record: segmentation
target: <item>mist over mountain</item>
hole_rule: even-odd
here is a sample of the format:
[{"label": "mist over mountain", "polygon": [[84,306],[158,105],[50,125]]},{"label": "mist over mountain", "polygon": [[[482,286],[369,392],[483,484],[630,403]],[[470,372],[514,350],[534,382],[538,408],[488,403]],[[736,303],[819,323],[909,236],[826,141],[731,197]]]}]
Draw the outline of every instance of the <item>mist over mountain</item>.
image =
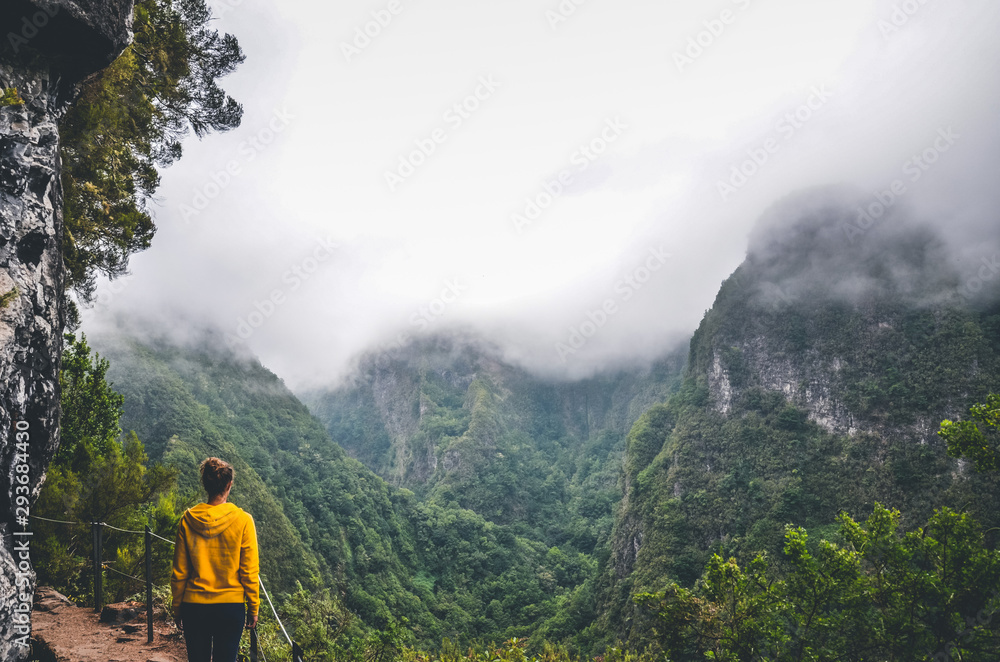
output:
[{"label": "mist over mountain", "polygon": [[[654,642],[652,617],[632,600],[671,581],[693,587],[713,553],[745,562],[761,551],[781,559],[785,526],[801,526],[830,537],[839,511],[863,519],[878,504],[901,510],[901,525],[912,528],[943,506],[964,509],[986,528],[1000,526],[997,477],[947,456],[937,425],[1000,388],[1000,287],[985,284],[970,298],[955,253],[938,230],[898,208],[852,237],[864,198],[849,188],[804,190],[773,205],[757,222],[741,266],[725,280],[686,349],[640,366],[576,380],[553,379],[506,360],[502,348],[469,332],[420,337],[358,357],[353,371],[330,387],[300,391],[303,404],[254,357],[219,331],[195,331],[180,345],[169,332],[156,340],[123,333],[94,336],[94,344],[112,360],[115,385],[126,395],[126,423],[140,432],[154,456],[190,469],[205,452],[230,452],[247,475],[255,504],[295,544],[281,553],[298,555],[312,587],[340,586],[348,606],[372,627],[406,614],[417,642],[432,647],[440,636],[558,640],[579,650],[596,651],[619,640],[638,647]],[[298,576],[273,564],[267,571],[286,585]],[[649,314],[670,314],[666,304]]]},{"label": "mist over mountain", "polygon": [[[830,300],[855,303],[866,298],[892,295],[910,304],[939,304],[960,297],[961,274],[956,252],[949,246],[941,229],[929,221],[915,217],[914,210],[904,207],[886,207],[844,188],[822,188],[795,193],[775,203],[759,220],[750,235],[745,266],[752,271],[759,282],[760,296],[776,304],[783,298],[789,300],[819,297]],[[878,213],[874,218],[868,207]]]},{"label": "mist over mountain", "polygon": [[[99,289],[99,304],[84,326],[93,329],[118,313],[166,330],[180,317],[207,324],[241,340],[296,388],[321,388],[345,378],[359,356],[409,339],[468,331],[500,348],[505,359],[545,377],[578,379],[647,363],[685,344],[725,278],[744,260],[747,238],[764,211],[795,192],[832,185],[848,189],[843,221],[858,224],[858,212],[885,201],[886,213],[850,236],[862,251],[879,229],[904,218],[938,229],[962,286],[999,250],[997,231],[1000,82],[996,4],[982,0],[914,4],[909,14],[894,0],[853,0],[823,7],[798,3],[725,3],[735,19],[692,64],[679,67],[675,58],[719,16],[699,3],[661,4],[638,0],[582,10],[553,30],[540,7],[525,1],[458,11],[442,6],[405,11],[361,56],[347,60],[337,46],[371,17],[352,6],[246,0],[238,7],[223,6],[218,24],[240,37],[249,59],[226,83],[247,111],[241,128],[185,147],[191,158],[165,171],[155,213],[159,232],[152,248],[132,259],[131,276]],[[436,127],[451,127],[442,116],[491,74],[499,86],[402,186],[390,192],[383,177]],[[541,199],[563,171],[573,180],[520,232],[510,219]],[[614,313],[578,348],[570,345],[609,301]],[[830,273],[846,292],[864,285],[842,274]],[[231,160],[240,168],[222,188],[216,182]],[[612,143],[602,137],[608,121],[624,127]],[[651,251],[670,256],[645,275]],[[200,195],[208,204],[195,215],[182,212]],[[333,39],[318,26],[341,26]]]},{"label": "mist over mountain", "polygon": [[[544,516],[536,512],[554,481],[567,481],[567,501],[562,507],[573,509],[572,501],[586,491],[614,486],[624,435],[643,411],[675,391],[684,363],[684,353],[676,353],[646,367],[572,382],[546,380],[505,361],[497,351],[460,337],[441,336],[414,343],[394,353],[365,356],[354,379],[338,388],[302,394],[303,401],[347,451],[391,483],[411,489],[422,497],[453,500],[495,521],[524,526],[543,526]],[[590,473],[581,469],[590,462],[610,463],[599,483],[580,485]],[[584,547],[592,552],[593,541]]]}]

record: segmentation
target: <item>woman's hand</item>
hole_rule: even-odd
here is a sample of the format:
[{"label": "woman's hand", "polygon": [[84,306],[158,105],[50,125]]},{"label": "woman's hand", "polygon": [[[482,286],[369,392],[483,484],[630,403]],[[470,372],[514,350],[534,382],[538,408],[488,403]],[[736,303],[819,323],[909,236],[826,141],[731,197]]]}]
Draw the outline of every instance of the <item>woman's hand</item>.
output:
[{"label": "woman's hand", "polygon": [[256,627],[258,620],[258,615],[248,615],[247,618],[246,629],[253,629]]}]

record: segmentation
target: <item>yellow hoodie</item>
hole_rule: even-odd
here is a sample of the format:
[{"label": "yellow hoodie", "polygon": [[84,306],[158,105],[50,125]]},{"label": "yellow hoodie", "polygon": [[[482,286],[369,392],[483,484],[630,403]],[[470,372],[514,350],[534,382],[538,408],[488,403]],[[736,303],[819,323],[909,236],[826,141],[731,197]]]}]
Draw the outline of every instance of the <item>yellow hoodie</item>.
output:
[{"label": "yellow hoodie", "polygon": [[173,602],[173,613],[177,615],[182,602],[206,604],[248,602],[248,614],[257,615],[259,607],[259,563],[255,525],[251,516],[233,504],[225,503],[214,506],[203,503],[186,510],[179,526],[175,549],[171,582]]}]

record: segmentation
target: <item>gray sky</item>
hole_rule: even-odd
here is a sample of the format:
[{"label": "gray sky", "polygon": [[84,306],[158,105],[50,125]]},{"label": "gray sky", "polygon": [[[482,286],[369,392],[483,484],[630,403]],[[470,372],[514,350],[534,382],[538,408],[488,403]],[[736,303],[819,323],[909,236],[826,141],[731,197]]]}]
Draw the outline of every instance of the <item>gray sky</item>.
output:
[{"label": "gray sky", "polygon": [[643,1],[637,0],[374,1],[214,0],[219,28],[238,36],[248,60],[223,86],[245,106],[243,125],[230,133],[187,142],[183,160],[165,171],[154,209],[159,230],[151,249],[133,258],[130,277],[100,287],[97,307],[85,313],[84,332],[122,315],[183,333],[188,325],[214,325],[245,343],[294,388],[332,382],[343,376],[357,353],[394,344],[401,336],[468,327],[498,344],[510,359],[547,375],[574,377],[652,358],[689,338],[724,278],[741,263],[753,223],[771,204],[802,188],[831,185],[855,186],[863,205],[899,182],[893,203],[939,225],[953,245],[957,270],[974,272],[982,258],[992,257],[997,208],[1000,4],[992,0],[841,0],[835,3],[794,0]]}]

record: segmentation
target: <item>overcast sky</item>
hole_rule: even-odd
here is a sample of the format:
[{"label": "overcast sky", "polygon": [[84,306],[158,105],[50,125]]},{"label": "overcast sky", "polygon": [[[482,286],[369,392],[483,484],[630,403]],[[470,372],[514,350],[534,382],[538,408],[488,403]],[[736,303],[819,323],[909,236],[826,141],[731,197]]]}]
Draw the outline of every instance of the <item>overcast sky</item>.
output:
[{"label": "overcast sky", "polygon": [[899,181],[906,185],[896,201],[947,230],[960,271],[993,254],[977,237],[996,224],[1000,110],[1000,4],[993,0],[841,0],[832,3],[797,0],[503,0],[213,0],[219,29],[238,36],[248,60],[223,86],[245,106],[242,127],[186,143],[184,159],[165,171],[154,209],[158,231],[151,249],[133,258],[130,276],[100,288],[97,307],[85,313],[84,332],[122,314],[163,328],[213,325],[243,341],[294,388],[337,381],[358,353],[453,327],[472,328],[500,346],[509,358],[545,374],[572,377],[647,360],[688,340],[724,279],[742,262],[752,224],[769,205],[802,188],[831,185],[856,186],[861,201]]}]

